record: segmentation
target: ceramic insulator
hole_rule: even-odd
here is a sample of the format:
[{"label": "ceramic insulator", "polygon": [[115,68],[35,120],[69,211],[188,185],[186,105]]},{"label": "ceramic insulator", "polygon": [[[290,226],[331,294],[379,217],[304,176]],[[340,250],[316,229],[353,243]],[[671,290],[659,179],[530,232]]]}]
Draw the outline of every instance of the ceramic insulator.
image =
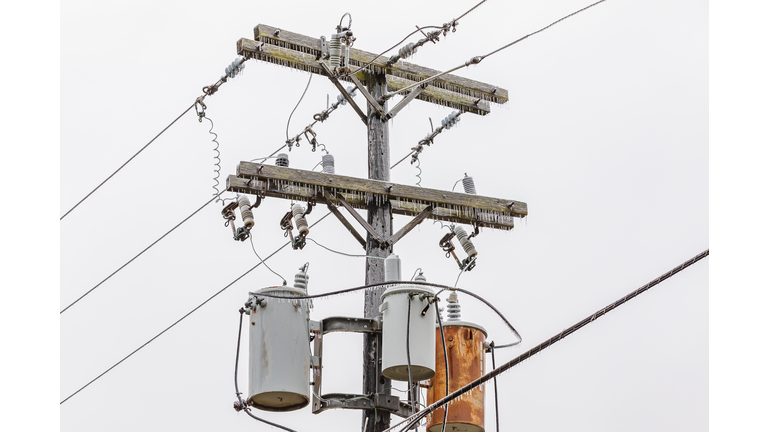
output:
[{"label": "ceramic insulator", "polygon": [[335,163],[334,158],[331,154],[327,154],[322,156],[322,169],[324,173],[328,173],[333,174],[335,173]]},{"label": "ceramic insulator", "polygon": [[296,226],[300,234],[307,235],[309,232],[308,223],[304,215],[305,209],[302,205],[298,204],[294,204],[292,208],[292,212]]},{"label": "ceramic insulator", "polygon": [[468,237],[468,235],[464,229],[458,226],[454,227],[454,232],[459,241],[459,242],[469,257],[473,257],[477,255],[477,252],[472,242]]},{"label": "ceramic insulator", "polygon": [[275,165],[278,166],[285,167],[289,167],[289,159],[288,155],[284,153],[279,153],[276,159]]},{"label": "ceramic insulator", "polygon": [[250,210],[251,205],[247,196],[245,195],[240,195],[237,199],[244,225],[247,229],[251,229],[255,223],[253,215],[251,208]]},{"label": "ceramic insulator", "polygon": [[469,194],[476,195],[476,189],[473,178],[469,176],[465,173],[465,177],[462,180],[462,182],[465,193]]},{"label": "ceramic insulator", "polygon": [[329,46],[330,62],[330,67],[331,71],[335,71],[340,65],[342,52],[340,36],[337,33],[332,34]]},{"label": "ceramic insulator", "polygon": [[454,291],[449,294],[447,301],[447,307],[448,321],[461,321],[461,307],[458,301],[457,293]]}]

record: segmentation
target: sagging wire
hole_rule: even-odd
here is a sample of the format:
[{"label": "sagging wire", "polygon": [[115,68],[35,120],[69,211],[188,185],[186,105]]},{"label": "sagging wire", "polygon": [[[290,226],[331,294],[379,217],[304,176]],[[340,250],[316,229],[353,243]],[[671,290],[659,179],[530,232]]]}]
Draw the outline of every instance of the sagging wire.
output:
[{"label": "sagging wire", "polygon": [[462,68],[478,64],[484,59],[517,43],[527,38],[543,31],[566,19],[571,17],[584,11],[607,0],[600,0],[592,4],[574,12],[536,31],[526,35],[504,46],[484,55],[473,57],[463,63],[449,70],[442,72],[403,88],[392,92],[385,93],[382,97],[384,101],[398,94],[410,91],[416,87],[423,85],[436,79]]},{"label": "sagging wire", "polygon": [[258,417],[252,414],[249,407],[241,398],[241,392],[239,392],[238,383],[238,377],[239,357],[241,341],[242,327],[243,316],[246,311],[242,308],[239,310],[240,314],[238,333],[236,356],[235,360],[234,381],[237,400],[234,405],[234,409],[239,412],[239,411],[243,410],[251,417],[266,424],[291,432],[297,432],[294,430],[286,427],[266,420]]},{"label": "sagging wire", "polygon": [[95,192],[151,144],[182,117],[199,103],[202,104],[205,97],[209,96],[216,92],[221,85],[226,82],[229,75],[233,77],[244,68],[243,64],[246,60],[243,56],[234,61],[225,69],[226,74],[219,79],[216,83],[211,86],[203,87],[203,95],[196,98],[195,102],[186,109],[175,119],[162,130],[152,139],[111,174],[63,215],[60,218],[60,222],[65,217]]},{"label": "sagging wire", "polygon": [[260,263],[263,263],[267,269],[268,269],[274,274],[281,278],[283,282],[283,286],[287,286],[287,282],[286,279],[269,267],[259,255],[256,251],[253,243],[253,239],[252,236],[247,237],[249,238],[252,249],[254,253],[260,261]]},{"label": "sagging wire", "polygon": [[[346,105],[347,101],[342,95],[338,95],[337,102],[329,106],[325,110],[313,115],[314,121],[308,125],[299,133],[292,137],[288,137],[288,125],[286,128],[286,143],[267,157],[263,158],[252,159],[251,162],[258,160],[264,160],[272,158],[276,154],[287,146],[290,151],[294,145],[299,148],[302,136],[307,139],[312,146],[312,152],[316,151],[319,146],[327,155],[329,153],[325,144],[319,143],[316,138],[317,135],[312,128],[319,122],[323,122],[328,119],[329,115],[341,105]],[[356,96],[356,87],[349,86],[346,90],[352,97]],[[288,122],[290,124],[290,116]]]},{"label": "sagging wire", "polygon": [[383,260],[387,258],[383,257],[380,257],[376,256],[366,255],[350,254],[334,250],[328,247],[321,244],[312,238],[306,237],[306,240],[310,240],[311,241],[317,245],[329,251],[337,254],[346,256],[351,257],[359,257],[366,258],[381,259]]},{"label": "sagging wire", "polygon": [[501,374],[524,361],[548,348],[553,344],[558,342],[623,304],[701,260],[709,255],[709,248],[703,252],[639,288],[631,292],[622,298],[606,306],[566,329],[557,334],[533,348],[466,385],[434,403],[418,413],[409,417],[394,427],[391,427],[383,432],[391,431],[401,424],[408,422],[401,432],[409,429],[423,418],[435,410]]},{"label": "sagging wire", "polygon": [[[290,244],[290,242],[286,242],[263,260],[252,267],[240,276],[204,301],[199,305],[183,316],[149,340],[109,368],[93,379],[76,391],[60,402],[60,405],[64,403],[123,362],[155,340],[182,321],[219,295],[254,270],[260,265],[265,262]],[[333,213],[329,212],[315,222],[311,227],[313,227]],[[212,198],[209,203],[214,200]]]},{"label": "sagging wire", "polygon": [[293,115],[305,96],[312,79],[313,74],[310,74],[309,77],[307,84],[299,100],[289,116],[286,127],[286,144],[288,144],[290,150],[289,137],[288,132],[290,123],[292,116]]}]

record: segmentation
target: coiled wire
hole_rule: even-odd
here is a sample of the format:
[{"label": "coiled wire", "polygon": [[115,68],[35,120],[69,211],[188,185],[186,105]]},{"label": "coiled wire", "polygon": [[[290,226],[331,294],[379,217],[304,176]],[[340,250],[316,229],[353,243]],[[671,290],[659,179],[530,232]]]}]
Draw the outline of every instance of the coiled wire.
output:
[{"label": "coiled wire", "polygon": [[212,187],[215,191],[213,195],[216,196],[215,202],[222,202],[223,206],[226,200],[222,199],[220,196],[222,192],[218,190],[220,184],[219,180],[221,168],[221,161],[220,157],[221,153],[218,149],[220,145],[218,141],[217,142],[218,135],[213,131],[214,123],[211,118],[207,117],[203,111],[201,118],[202,119],[203,117],[209,121],[210,125],[209,134],[213,135],[212,142],[216,144],[213,150],[216,154],[214,156],[214,172],[215,174],[213,178],[214,184]]}]

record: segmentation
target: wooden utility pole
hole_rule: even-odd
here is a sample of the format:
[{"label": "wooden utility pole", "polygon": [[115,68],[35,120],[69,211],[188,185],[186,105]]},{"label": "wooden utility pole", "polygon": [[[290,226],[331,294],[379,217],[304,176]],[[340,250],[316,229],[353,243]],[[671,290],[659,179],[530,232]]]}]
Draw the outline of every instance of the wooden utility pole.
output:
[{"label": "wooden utility pole", "polygon": [[[227,178],[227,190],[265,197],[273,197],[326,204],[329,209],[360,243],[371,258],[366,258],[365,285],[384,282],[384,260],[392,251],[393,245],[426,218],[470,225],[477,229],[481,227],[509,230],[514,226],[513,218],[527,216],[527,205],[522,202],[390,183],[389,120],[415,98],[466,112],[485,116],[491,111],[489,102],[504,103],[508,100],[506,90],[487,84],[447,74],[427,84],[415,86],[390,110],[385,93],[403,89],[440,73],[434,70],[400,61],[389,64],[387,59],[350,47],[348,69],[367,67],[352,74],[338,74],[327,65],[328,50],[327,41],[260,24],[254,30],[255,40],[242,39],[237,42],[238,53],[248,59],[256,59],[326,76],[336,87],[367,126],[368,140],[368,180],[242,161],[235,174]],[[362,432],[380,432],[389,427],[391,413],[407,418],[413,408],[392,394],[390,380],[381,375],[382,335],[379,320],[382,288],[366,291],[362,318],[333,317],[310,322],[310,331],[315,334],[314,353],[312,360],[314,393],[312,407],[314,414],[333,408],[363,409]],[[322,394],[322,341],[325,334],[338,331],[363,333],[363,390],[361,394]],[[367,100],[367,115],[357,104],[340,82],[350,81]],[[339,211],[339,204],[368,232],[365,240]],[[393,214],[416,216],[393,235]],[[358,214],[356,209],[367,209],[367,219]]]},{"label": "wooden utility pole", "polygon": [[[368,103],[367,125],[368,139],[368,178],[373,180],[390,181],[389,125]],[[364,334],[363,355],[363,394],[390,394],[391,380],[381,375],[381,362],[380,349],[382,340],[381,333]],[[372,199],[368,206],[367,221],[383,238],[389,238],[392,234],[392,209],[389,200],[379,203]],[[363,432],[379,432],[389,427],[390,413],[384,412],[377,416],[375,410],[365,410],[363,414]],[[366,258],[366,285],[384,282],[384,259]],[[376,318],[379,314],[379,308],[384,287],[365,292],[364,318]],[[386,76],[382,74],[368,74],[367,86],[370,94],[379,100],[386,90]],[[370,232],[366,241],[366,254],[371,256],[386,257],[392,252],[392,245],[382,248]],[[385,101],[383,108],[386,112],[387,106]]]}]

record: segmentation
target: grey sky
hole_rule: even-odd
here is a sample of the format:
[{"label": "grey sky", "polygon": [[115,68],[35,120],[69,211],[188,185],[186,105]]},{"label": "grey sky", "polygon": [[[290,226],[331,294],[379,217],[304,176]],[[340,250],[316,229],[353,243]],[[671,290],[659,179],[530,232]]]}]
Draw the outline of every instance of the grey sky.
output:
[{"label": "grey sky", "polygon": [[[461,276],[459,285],[493,301],[524,336],[522,347],[497,353],[497,362],[506,361],[709,247],[708,14],[706,1],[610,0],[456,74],[507,88],[511,100],[484,117],[463,114],[459,126],[442,134],[421,154],[421,186],[449,190],[465,172],[474,177],[479,194],[525,201],[531,213],[510,232],[484,230],[475,242],[480,255],[476,269]],[[389,2],[386,14],[367,4],[296,2],[268,5],[251,2],[65,2],[61,10],[61,215],[192,103],[236,56],[235,43],[260,22],[311,36],[329,35],[345,12],[351,12],[357,48],[380,53],[419,25],[442,25],[478,2]],[[708,422],[708,258],[500,377],[499,384],[502,428],[526,431],[578,430],[669,431],[706,429]],[[250,291],[281,282],[261,266],[190,317],[60,407],[62,431],[267,428],[232,408],[237,312]],[[211,205],[61,316],[61,400],[236,278],[257,262],[248,243],[233,242],[219,214],[220,205]],[[61,222],[61,308],[69,304],[209,199],[213,190],[213,146],[208,124],[190,113]],[[266,156],[285,142],[286,121],[307,84],[307,73],[249,60],[243,73],[205,101],[221,147],[221,185],[239,161]],[[455,33],[424,47],[409,61],[441,71],[493,50],[590,3],[581,1],[509,2],[490,0],[462,20]],[[299,266],[310,261],[310,293],[363,285],[363,259],[335,255],[309,242],[303,251],[284,250],[267,263],[290,281]],[[366,130],[347,105],[314,130],[336,159],[337,174],[366,177]],[[459,271],[436,244],[445,231],[428,221],[395,246],[408,278],[420,266],[430,282],[453,284]],[[360,392],[361,337],[335,334],[327,339],[324,392]],[[393,120],[390,130],[392,163],[398,160],[429,132],[429,116],[436,125],[452,110],[416,100]],[[307,408],[289,414],[255,413],[298,430],[359,430],[361,413],[341,411],[313,415]],[[277,224],[290,203],[268,198],[256,212],[255,248],[263,258],[285,242]],[[290,136],[298,132],[338,94],[328,80],[316,75],[290,123]],[[335,219],[327,218],[309,236],[332,249],[361,254],[363,250]],[[498,343],[512,339],[502,323],[482,305],[460,295],[464,319],[482,324]],[[362,316],[362,294],[317,301],[311,317]],[[290,153],[292,168],[312,169],[321,157],[305,144]],[[392,171],[392,181],[415,185],[417,170],[406,162]],[[240,386],[246,387],[247,350],[241,350]],[[493,431],[493,403],[487,400],[486,427]],[[309,223],[327,212],[319,206]],[[396,229],[407,220],[396,216]]]}]

